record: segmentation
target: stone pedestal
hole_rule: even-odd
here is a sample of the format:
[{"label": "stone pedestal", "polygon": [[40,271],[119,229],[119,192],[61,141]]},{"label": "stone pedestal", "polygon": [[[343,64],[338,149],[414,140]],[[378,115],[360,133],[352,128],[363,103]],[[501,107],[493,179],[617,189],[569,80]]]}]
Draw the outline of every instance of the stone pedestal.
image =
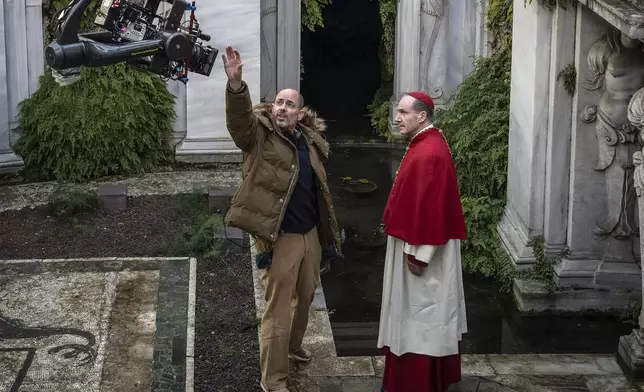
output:
[{"label": "stone pedestal", "polygon": [[[210,77],[192,73],[187,86],[186,137],[176,150],[176,159],[184,162],[198,162],[241,161],[241,153],[232,141],[226,126],[225,109],[225,92],[227,80],[221,58],[215,63]],[[220,54],[225,54],[225,47],[229,45],[238,49],[244,62],[243,77],[249,87],[253,103],[258,103],[260,96],[260,39],[261,35],[260,24],[260,0],[241,0],[235,3],[215,1],[200,2],[197,10],[202,29],[213,37],[212,45],[218,47]]]},{"label": "stone pedestal", "polygon": [[217,243],[217,247],[219,251],[226,252],[242,252],[244,249],[244,232],[240,229],[228,227],[221,227],[216,229],[214,234],[214,238]]},{"label": "stone pedestal", "polygon": [[179,81],[168,81],[167,84],[168,91],[175,96],[175,111],[176,117],[173,126],[173,138],[171,142],[174,150],[183,142],[187,135],[187,86]]},{"label": "stone pedestal", "polygon": [[101,184],[99,187],[97,192],[101,208],[107,211],[114,212],[119,212],[127,209],[127,187],[123,184]]},{"label": "stone pedestal", "polygon": [[620,338],[618,349],[618,361],[627,374],[636,379],[644,379],[644,339],[641,329],[635,329],[631,334]]},{"label": "stone pedestal", "polygon": [[232,198],[237,190],[237,187],[228,187],[224,188],[215,188],[209,190],[209,209],[221,212],[227,211],[230,205]]},{"label": "stone pedestal", "polygon": [[503,244],[518,269],[525,269],[535,262],[529,242],[531,238],[544,233],[544,208],[546,181],[545,173],[547,144],[545,132],[548,128],[549,91],[551,68],[550,62],[553,14],[535,2],[525,6],[523,0],[515,0],[514,4],[510,122],[507,200],[506,208],[498,229]]}]

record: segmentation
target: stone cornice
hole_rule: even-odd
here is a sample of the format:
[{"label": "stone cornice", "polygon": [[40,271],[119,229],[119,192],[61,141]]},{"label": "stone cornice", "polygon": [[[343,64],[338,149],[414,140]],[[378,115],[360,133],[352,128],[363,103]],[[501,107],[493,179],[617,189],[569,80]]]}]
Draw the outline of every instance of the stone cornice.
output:
[{"label": "stone cornice", "polygon": [[581,4],[586,6],[618,29],[635,39],[644,39],[644,1],[640,0],[576,0]]}]

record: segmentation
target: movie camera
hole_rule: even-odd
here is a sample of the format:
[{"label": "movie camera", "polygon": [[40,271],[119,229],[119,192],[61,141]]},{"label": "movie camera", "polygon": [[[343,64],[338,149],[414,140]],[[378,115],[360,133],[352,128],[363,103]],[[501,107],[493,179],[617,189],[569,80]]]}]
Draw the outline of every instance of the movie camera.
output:
[{"label": "movie camera", "polygon": [[[209,77],[219,50],[205,45],[199,40],[209,41],[211,37],[203,33],[195,15],[196,5],[183,0],[101,0],[94,23],[98,29],[82,34],[78,34],[82,16],[92,0],[72,0],[69,5],[58,12],[55,17],[55,39],[45,50],[46,63],[64,77],[80,73],[80,66],[99,67],[124,62],[132,66],[172,80],[178,80],[184,83],[188,83],[188,71]],[[190,10],[188,19],[183,15]]]}]

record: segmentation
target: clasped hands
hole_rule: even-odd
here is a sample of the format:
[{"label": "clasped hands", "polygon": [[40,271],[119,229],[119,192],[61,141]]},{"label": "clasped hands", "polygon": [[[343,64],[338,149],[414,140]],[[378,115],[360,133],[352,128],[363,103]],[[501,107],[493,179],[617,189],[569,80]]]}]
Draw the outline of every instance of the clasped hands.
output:
[{"label": "clasped hands", "polygon": [[417,276],[421,276],[424,272],[427,266],[427,264],[422,262],[422,261],[417,260],[414,256],[408,254],[404,254],[404,255],[406,259],[408,268],[413,275]]}]

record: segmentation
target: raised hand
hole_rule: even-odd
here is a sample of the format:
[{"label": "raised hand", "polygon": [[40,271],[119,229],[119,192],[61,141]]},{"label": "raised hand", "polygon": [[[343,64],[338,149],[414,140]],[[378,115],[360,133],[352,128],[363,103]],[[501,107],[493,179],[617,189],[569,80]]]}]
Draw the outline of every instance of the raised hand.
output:
[{"label": "raised hand", "polygon": [[242,82],[242,68],[244,64],[241,59],[239,52],[230,46],[226,47],[226,54],[222,56],[225,71],[228,77],[230,84],[233,89],[240,89]]}]

